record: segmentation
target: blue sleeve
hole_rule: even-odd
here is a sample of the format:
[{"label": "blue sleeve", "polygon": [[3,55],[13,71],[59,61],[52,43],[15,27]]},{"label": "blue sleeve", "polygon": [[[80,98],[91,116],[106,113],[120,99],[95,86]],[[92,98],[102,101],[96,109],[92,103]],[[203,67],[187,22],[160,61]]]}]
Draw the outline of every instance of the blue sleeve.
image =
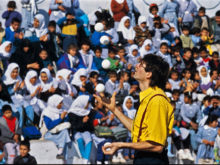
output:
[{"label": "blue sleeve", "polygon": [[181,106],[181,113],[180,111],[181,116],[185,122],[190,123],[191,121],[185,114],[185,112],[184,114],[185,108],[184,110],[185,106]]},{"label": "blue sleeve", "polygon": [[202,113],[199,107],[198,106],[197,117],[197,123],[199,123],[202,119]]},{"label": "blue sleeve", "polygon": [[9,11],[5,11],[2,15],[2,18],[7,19],[8,19],[10,14],[9,15],[10,12]]},{"label": "blue sleeve", "polygon": [[9,27],[7,29],[6,27],[5,34],[5,40],[7,41],[11,41],[13,43],[15,39],[14,36],[14,32],[11,31]]},{"label": "blue sleeve", "polygon": [[164,3],[159,14],[163,19],[164,15],[164,14],[167,7],[167,3],[165,1]]},{"label": "blue sleeve", "polygon": [[49,117],[45,116],[44,117],[44,121],[48,130],[50,130],[54,128],[56,126],[62,122],[62,119],[60,118],[55,120],[51,120]]},{"label": "blue sleeve", "polygon": [[210,107],[208,107],[204,109],[203,112],[205,115],[209,115]]},{"label": "blue sleeve", "polygon": [[64,18],[60,18],[57,22],[57,25],[61,26],[62,25],[65,20],[66,22],[66,17],[62,17]]},{"label": "blue sleeve", "polygon": [[66,8],[71,8],[72,4],[71,5],[72,1],[73,0],[63,0],[62,6],[64,6]]},{"label": "blue sleeve", "polygon": [[31,41],[29,42],[37,42],[41,40],[36,36],[32,36],[30,37],[25,37]]},{"label": "blue sleeve", "polygon": [[196,135],[197,137],[196,136],[196,140],[198,143],[202,143],[202,139],[204,139],[202,137],[203,127],[200,127]]},{"label": "blue sleeve", "polygon": [[75,8],[79,8],[79,0],[74,0],[73,3],[73,7]]},{"label": "blue sleeve", "polygon": [[55,0],[51,0],[50,7],[48,7],[52,10],[57,10],[59,5],[55,3]]},{"label": "blue sleeve", "polygon": [[83,26],[84,23],[82,19],[79,18],[81,17],[76,17],[77,22],[77,26],[78,28],[82,26]]}]

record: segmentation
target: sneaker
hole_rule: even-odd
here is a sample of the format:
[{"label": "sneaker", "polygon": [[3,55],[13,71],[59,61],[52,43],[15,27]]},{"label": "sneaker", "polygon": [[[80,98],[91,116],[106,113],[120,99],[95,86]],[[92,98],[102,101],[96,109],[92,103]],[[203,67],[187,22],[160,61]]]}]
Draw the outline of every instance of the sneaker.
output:
[{"label": "sneaker", "polygon": [[114,154],[112,160],[113,163],[119,163],[121,161],[117,158],[119,157],[116,157]]},{"label": "sneaker", "polygon": [[180,149],[177,153],[179,159],[186,159],[186,156],[183,150],[184,149]]},{"label": "sneaker", "polygon": [[102,164],[102,162],[101,161],[97,161],[96,165],[97,164]]},{"label": "sneaker", "polygon": [[121,163],[126,163],[126,161],[123,156],[122,153],[119,152],[118,154],[118,158]]},{"label": "sneaker", "polygon": [[104,164],[109,164],[109,161],[104,161]]},{"label": "sneaker", "polygon": [[173,157],[175,157],[173,156],[175,155],[170,152],[167,153],[168,157],[172,158]]},{"label": "sneaker", "polygon": [[56,157],[56,159],[64,159],[65,158],[63,154],[57,154]]},{"label": "sneaker", "polygon": [[194,159],[189,149],[185,149],[184,152],[186,156],[186,159],[193,161],[194,161]]}]

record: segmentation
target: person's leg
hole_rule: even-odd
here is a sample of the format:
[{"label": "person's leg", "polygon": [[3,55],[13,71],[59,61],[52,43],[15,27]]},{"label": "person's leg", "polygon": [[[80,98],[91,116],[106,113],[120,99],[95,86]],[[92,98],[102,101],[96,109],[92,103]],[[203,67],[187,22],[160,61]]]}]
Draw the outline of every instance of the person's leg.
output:
[{"label": "person's leg", "polygon": [[82,135],[83,139],[85,143],[85,159],[89,160],[90,158],[90,156],[92,148],[92,140],[91,133],[87,131],[85,132],[83,132]]},{"label": "person's leg", "polygon": [[7,154],[7,156],[6,160],[7,158],[6,163],[9,164],[13,164],[14,162],[14,160],[16,156],[16,145],[12,143],[6,143],[4,147],[4,149]]},{"label": "person's leg", "polygon": [[85,158],[85,146],[84,141],[80,132],[78,132],[74,135],[74,139],[76,139],[78,145],[82,158]]}]

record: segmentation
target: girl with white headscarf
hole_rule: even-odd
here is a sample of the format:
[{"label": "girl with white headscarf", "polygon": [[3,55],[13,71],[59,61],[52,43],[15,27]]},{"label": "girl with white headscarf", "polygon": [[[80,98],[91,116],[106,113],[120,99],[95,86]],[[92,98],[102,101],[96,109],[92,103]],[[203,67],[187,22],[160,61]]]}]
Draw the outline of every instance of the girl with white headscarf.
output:
[{"label": "girl with white headscarf", "polygon": [[135,35],[135,31],[134,31],[132,26],[130,24],[130,17],[126,16],[124,16],[121,20],[119,24],[118,30],[117,30],[119,34],[119,42],[123,44],[123,45],[132,44],[134,41]]},{"label": "girl with white headscarf", "polygon": [[57,159],[62,159],[64,158],[63,151],[64,148],[67,143],[71,142],[71,141],[67,128],[65,128],[60,131],[59,131],[56,133],[55,134],[50,132],[51,130],[60,124],[67,121],[67,119],[66,114],[68,113],[62,110],[63,99],[64,98],[59,95],[55,94],[50,97],[49,97],[48,101],[47,106],[44,110],[41,115],[40,126],[42,128],[46,128],[46,132],[43,136],[44,139],[53,141],[58,147]]},{"label": "girl with white headscarf", "polygon": [[18,112],[20,120],[19,121],[19,126],[22,126],[23,121],[22,116],[23,118],[23,110],[21,106],[23,106],[25,109],[27,116],[31,119],[35,118],[34,117],[34,113],[33,108],[26,100],[24,96],[24,80],[23,82],[19,75],[20,68],[19,68],[18,64],[14,63],[10,63],[2,79],[3,79],[3,82],[6,86],[9,94],[10,94],[13,104],[11,104],[12,107],[14,112]]},{"label": "girl with white headscarf", "polygon": [[84,94],[88,94],[88,92],[86,90],[86,84],[88,73],[88,71],[86,69],[82,68],[80,69],[75,73],[72,81],[71,84],[75,86],[78,91],[79,95]]},{"label": "girl with white headscarf", "polygon": [[41,93],[42,89],[38,80],[38,75],[36,71],[32,70],[31,70],[27,72],[24,82],[25,82],[25,85],[27,90],[30,95],[29,96],[29,101],[30,105],[32,105],[36,114],[38,115],[36,116],[40,116],[41,112],[45,107],[44,103],[43,102],[43,101],[38,98],[38,95]]},{"label": "girl with white headscarf", "polygon": [[3,42],[0,46],[0,62],[1,60],[3,64],[3,68],[2,69],[0,65],[0,67],[3,71],[4,70],[6,69],[8,64],[8,60],[11,56],[12,52],[12,42],[10,41],[7,41]]},{"label": "girl with white headscarf", "polygon": [[41,95],[40,93],[40,98],[45,101],[47,102],[49,96],[50,96],[57,92],[56,91],[58,86],[58,82],[52,77],[50,72],[49,69],[45,68],[43,68],[40,73],[40,74],[39,78],[42,90]]},{"label": "girl with white headscarf", "polygon": [[136,31],[135,40],[137,44],[138,42],[138,46],[142,46],[145,40],[147,39],[151,39],[151,35],[149,29],[148,31],[147,22],[147,18],[144,16],[140,16],[138,19],[138,26],[137,24],[134,28],[135,33]]},{"label": "girl with white headscarf", "polygon": [[200,87],[202,91],[206,91],[206,94],[211,95],[215,94],[214,93],[212,89],[211,88],[211,87],[213,83],[209,74],[209,72],[206,66],[201,66],[198,68],[199,74],[199,75],[201,79]]},{"label": "girl with white headscarf", "polygon": [[73,97],[76,97],[78,92],[77,91],[75,87],[70,84],[71,75],[72,71],[67,69],[62,69],[58,71],[56,75],[56,79],[59,85],[59,89],[63,90],[62,91],[62,95],[64,98],[64,106],[66,109],[70,109],[69,108],[72,103],[73,99]]},{"label": "girl with white headscarf", "polygon": [[[132,96],[126,96],[123,103],[123,111],[125,115],[132,119],[134,119],[136,113],[136,109],[134,109],[134,100]],[[134,150],[128,149],[124,149],[124,155],[126,159],[129,159],[129,150],[131,150],[131,155],[133,155],[132,158],[134,155]],[[126,140],[126,142],[131,142],[131,134],[130,131]]]},{"label": "girl with white headscarf", "polygon": [[77,141],[79,148],[81,154],[84,159],[85,163],[89,161],[91,151],[92,147],[92,141],[91,132],[95,131],[94,130],[93,123],[94,113],[91,113],[94,111],[91,111],[89,104],[89,96],[87,95],[81,95],[77,97],[72,104],[68,112],[69,113],[68,115],[71,126],[75,140]]},{"label": "girl with white headscarf", "polygon": [[140,55],[142,59],[145,55],[151,54],[154,54],[155,53],[155,49],[154,49],[152,41],[148,39],[146,39],[143,44],[142,47],[141,46],[139,53],[140,51]]},{"label": "girl with white headscarf", "polygon": [[127,57],[128,57],[128,65],[131,64],[133,69],[134,69],[137,64],[138,64],[140,58],[139,49],[138,51],[138,46],[134,44],[130,46],[129,49],[129,53]]},{"label": "girl with white headscarf", "polygon": [[41,37],[45,36],[46,35],[48,31],[45,25],[45,19],[43,15],[41,14],[37,14],[36,16],[35,14],[33,25],[33,27],[29,28],[25,33],[25,37],[27,37],[31,40],[29,41],[39,41]]}]

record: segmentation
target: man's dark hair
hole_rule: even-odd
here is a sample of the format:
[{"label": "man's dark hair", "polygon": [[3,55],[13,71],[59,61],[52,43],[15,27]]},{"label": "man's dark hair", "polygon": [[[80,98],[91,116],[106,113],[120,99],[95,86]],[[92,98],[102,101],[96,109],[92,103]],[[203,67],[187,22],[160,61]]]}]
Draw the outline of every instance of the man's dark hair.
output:
[{"label": "man's dark hair", "polygon": [[21,21],[17,18],[16,17],[12,19],[11,24],[15,23],[13,22],[21,23]]},{"label": "man's dark hair", "polygon": [[153,87],[157,86],[162,89],[165,89],[165,86],[168,78],[169,70],[169,65],[162,57],[151,54],[144,56],[144,58],[142,60],[146,65],[145,71],[148,72],[152,72],[151,83],[150,81],[150,86]]},{"label": "man's dark hair", "polygon": [[27,140],[22,141],[20,143],[20,147],[22,145],[28,147],[26,148],[30,149],[30,142]]},{"label": "man's dark hair", "polygon": [[16,7],[16,2],[14,1],[9,1],[7,5],[8,8],[12,8],[15,9]]},{"label": "man's dark hair", "polygon": [[12,109],[10,105],[7,104],[2,107],[2,111],[3,113],[8,110],[12,111]]}]

